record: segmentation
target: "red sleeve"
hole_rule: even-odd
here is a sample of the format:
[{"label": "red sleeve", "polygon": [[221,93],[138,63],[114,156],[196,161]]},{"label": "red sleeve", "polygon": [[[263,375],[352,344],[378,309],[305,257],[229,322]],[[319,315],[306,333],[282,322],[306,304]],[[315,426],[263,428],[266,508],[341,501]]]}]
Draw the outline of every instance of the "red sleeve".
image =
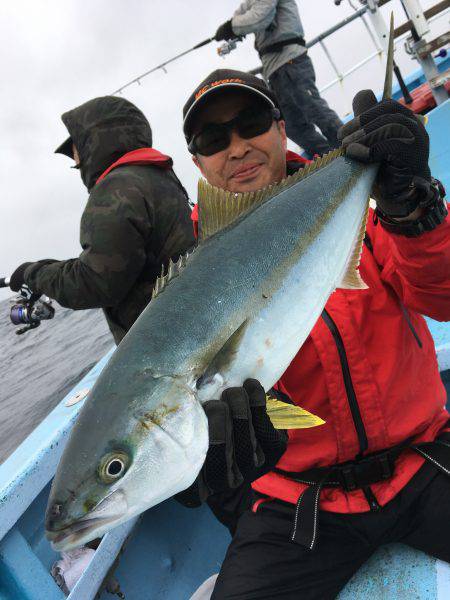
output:
[{"label": "red sleeve", "polygon": [[371,209],[368,221],[367,232],[373,246],[373,252],[375,259],[381,268],[381,279],[390,285],[401,299],[407,308],[428,316],[439,321],[450,321],[450,214],[443,223],[431,232],[427,232],[416,238],[410,238],[389,233],[379,224],[375,225],[373,221],[373,213]]},{"label": "red sleeve", "polygon": [[191,219],[193,223],[194,235],[197,240],[198,238],[198,204],[195,204],[192,210],[191,215]]}]

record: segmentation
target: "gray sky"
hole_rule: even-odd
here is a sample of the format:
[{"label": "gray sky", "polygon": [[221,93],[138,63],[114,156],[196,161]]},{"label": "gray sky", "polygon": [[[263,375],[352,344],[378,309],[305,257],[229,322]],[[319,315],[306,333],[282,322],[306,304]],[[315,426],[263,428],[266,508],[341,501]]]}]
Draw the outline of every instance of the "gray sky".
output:
[{"label": "gray sky", "polygon": [[[41,0],[24,0],[19,2],[2,2],[0,8],[0,54],[2,58],[2,86],[0,120],[1,141],[0,156],[2,191],[0,206],[1,235],[0,240],[0,276],[10,274],[21,262],[49,258],[64,259],[79,255],[79,222],[88,194],[76,170],[70,170],[71,160],[52,152],[68,135],[60,119],[61,114],[91,98],[107,94],[134,77],[213,34],[221,23],[231,17],[239,0],[167,0],[163,2],[136,0]],[[125,91],[124,96],[136,104],[148,117],[153,129],[154,147],[174,157],[176,172],[194,199],[198,174],[186,149],[181,130],[181,107],[200,80],[215,68],[249,69],[258,66],[258,57],[253,48],[253,36],[249,36],[238,48],[224,59],[216,54],[217,43],[213,43],[168,66],[167,73],[158,71]],[[373,46],[360,20],[330,37],[327,45],[340,69],[345,71],[373,51]],[[349,111],[353,94],[364,87],[382,88],[384,65],[377,57],[350,77],[343,86],[337,85],[323,95],[341,116]],[[337,8],[332,0],[298,0],[307,41],[353,12],[347,1]],[[334,78],[333,71],[320,48],[309,51],[316,68],[319,88]],[[396,58],[405,75],[418,67],[399,47]],[[393,8],[397,25],[405,21],[399,2],[395,0],[382,10],[386,16]],[[448,17],[432,24],[432,34],[443,32],[448,24]],[[426,8],[433,4],[433,0],[424,0],[421,5]],[[0,299],[11,294],[3,289]]]}]

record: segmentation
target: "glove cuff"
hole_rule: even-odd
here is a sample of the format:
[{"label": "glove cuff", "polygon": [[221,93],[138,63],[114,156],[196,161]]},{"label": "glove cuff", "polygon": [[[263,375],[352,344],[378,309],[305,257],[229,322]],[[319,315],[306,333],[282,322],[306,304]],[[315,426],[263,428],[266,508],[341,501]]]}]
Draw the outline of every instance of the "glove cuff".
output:
[{"label": "glove cuff", "polygon": [[236,35],[233,30],[232,25],[232,20],[230,19],[221,25],[218,29],[215,35],[215,40],[220,41],[224,40],[227,41],[234,38]]},{"label": "glove cuff", "polygon": [[444,199],[445,195],[445,190],[441,182],[432,177],[431,182],[416,177],[413,181],[414,186],[414,190],[418,190],[420,194],[415,194],[416,201],[410,212],[419,207],[424,209],[424,213],[418,220],[400,222],[393,220],[391,216],[385,214],[382,210],[377,207],[375,213],[375,218],[380,222],[384,229],[392,233],[409,237],[418,237],[424,232],[433,230],[444,221],[448,213],[446,203]]},{"label": "glove cuff", "polygon": [[[377,201],[377,205],[381,213],[393,219],[406,217],[421,205],[422,201],[430,196],[431,177],[428,179],[417,176],[412,177],[406,173],[402,173],[401,177],[409,180],[409,184],[401,191],[388,195],[382,193],[382,189],[378,188],[378,193],[373,194]],[[400,171],[396,167],[395,171]]]}]

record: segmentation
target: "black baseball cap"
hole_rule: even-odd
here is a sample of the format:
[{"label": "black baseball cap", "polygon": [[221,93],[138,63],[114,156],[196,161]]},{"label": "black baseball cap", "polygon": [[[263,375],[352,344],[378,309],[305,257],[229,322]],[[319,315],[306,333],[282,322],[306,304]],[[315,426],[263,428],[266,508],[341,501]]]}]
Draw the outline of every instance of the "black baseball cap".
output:
[{"label": "black baseball cap", "polygon": [[219,69],[214,71],[199,84],[187,101],[183,108],[183,130],[186,140],[189,141],[191,136],[194,119],[199,107],[203,105],[206,99],[226,88],[232,87],[247,90],[265,100],[271,108],[280,108],[278,101],[275,95],[267,86],[263,80],[249,73],[241,71],[229,69]]}]

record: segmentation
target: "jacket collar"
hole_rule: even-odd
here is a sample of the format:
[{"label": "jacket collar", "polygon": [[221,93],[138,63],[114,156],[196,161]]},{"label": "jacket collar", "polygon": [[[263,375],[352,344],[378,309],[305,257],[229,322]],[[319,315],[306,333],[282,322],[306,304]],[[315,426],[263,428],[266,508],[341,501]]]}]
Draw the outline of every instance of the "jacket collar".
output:
[{"label": "jacket collar", "polygon": [[173,163],[171,157],[163,154],[157,150],[152,148],[142,148],[128,152],[125,154],[111,165],[100,175],[96,181],[97,184],[106,177],[109,172],[118,167],[126,164],[131,165],[144,165],[148,164],[164,168],[170,168]]}]

